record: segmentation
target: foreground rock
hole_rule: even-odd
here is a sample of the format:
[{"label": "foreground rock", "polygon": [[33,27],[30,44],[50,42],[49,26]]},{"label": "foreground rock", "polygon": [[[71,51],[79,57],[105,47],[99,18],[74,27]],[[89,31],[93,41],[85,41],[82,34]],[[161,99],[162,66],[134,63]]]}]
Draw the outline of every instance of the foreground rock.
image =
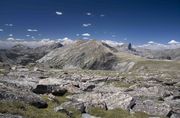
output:
[{"label": "foreground rock", "polygon": [[24,117],[17,115],[5,114],[1,114],[0,112],[0,118],[24,118]]},{"label": "foreground rock", "polygon": [[33,91],[34,93],[39,94],[43,94],[48,93],[46,94],[52,93],[54,95],[58,96],[62,96],[68,91],[66,89],[59,87],[61,86],[51,85],[37,85],[37,86]]},{"label": "foreground rock", "polygon": [[46,102],[41,99],[41,97],[29,91],[25,91],[21,90],[21,91],[15,88],[7,86],[3,84],[0,84],[0,100],[11,101],[21,101],[29,104],[34,106],[38,108],[46,108],[48,106]]},{"label": "foreground rock", "polygon": [[168,104],[164,103],[160,103],[150,100],[146,100],[142,101],[136,101],[136,104],[133,108],[134,111],[138,112],[142,111],[152,115],[165,116],[169,116],[171,112],[171,108]]},{"label": "foreground rock", "polygon": [[91,92],[89,93],[79,94],[71,96],[70,99],[72,99],[72,101],[84,102],[82,103],[84,103],[86,107],[86,111],[88,111],[88,108],[93,107],[97,107],[110,110],[111,109],[121,108],[123,109],[130,110],[131,108],[135,103],[134,99],[129,95],[121,92],[115,93],[99,93]]},{"label": "foreground rock", "polygon": [[75,102],[69,101],[71,102],[66,102],[62,104],[54,109],[56,112],[63,110],[62,109],[67,111],[71,109],[74,109],[82,113],[85,113],[85,108],[84,103],[80,102]]}]

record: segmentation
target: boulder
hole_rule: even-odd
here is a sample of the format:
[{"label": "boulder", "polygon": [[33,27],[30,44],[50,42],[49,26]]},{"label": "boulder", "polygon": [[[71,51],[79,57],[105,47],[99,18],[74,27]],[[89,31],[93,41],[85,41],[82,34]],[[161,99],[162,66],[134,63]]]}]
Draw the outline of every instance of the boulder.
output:
[{"label": "boulder", "polygon": [[171,113],[173,114],[169,117],[172,118],[180,118],[180,113]]},{"label": "boulder", "polygon": [[144,112],[151,115],[164,116],[168,116],[170,114],[171,110],[171,108],[168,104],[164,103],[159,103],[155,101],[150,100],[138,101],[136,99],[136,104],[133,108],[134,111],[139,112]]},{"label": "boulder", "polygon": [[83,102],[86,106],[87,107],[98,107],[106,109],[113,109],[120,108],[128,110],[132,108],[131,107],[135,104],[135,100],[129,95],[122,92],[112,93],[99,93],[93,92],[89,92],[87,93],[77,94],[70,97],[70,99],[80,102]]},{"label": "boulder", "polygon": [[0,100],[4,100],[17,101],[22,101],[26,103],[30,104],[38,108],[46,108],[48,106],[46,102],[45,101],[41,99],[41,97],[29,91],[25,91],[23,90],[19,91],[18,89],[12,87],[8,87],[2,84],[0,86]]},{"label": "boulder", "polygon": [[161,86],[154,86],[150,87],[138,87],[133,89],[135,90],[128,92],[128,93],[133,96],[144,96],[150,98],[157,98],[162,97],[163,98],[169,96],[171,94],[170,91],[168,91],[165,87]]},{"label": "boulder", "polygon": [[63,96],[67,91],[67,90],[59,86],[53,85],[37,85],[35,89],[33,89],[33,92],[37,94],[40,94],[51,93],[56,96]]},{"label": "boulder", "polygon": [[54,109],[57,113],[57,111],[62,111],[62,109],[68,111],[71,109],[74,109],[81,112],[81,113],[85,113],[85,107],[83,103],[81,102],[76,102],[68,101],[70,102],[65,102],[63,103],[59,106]]}]

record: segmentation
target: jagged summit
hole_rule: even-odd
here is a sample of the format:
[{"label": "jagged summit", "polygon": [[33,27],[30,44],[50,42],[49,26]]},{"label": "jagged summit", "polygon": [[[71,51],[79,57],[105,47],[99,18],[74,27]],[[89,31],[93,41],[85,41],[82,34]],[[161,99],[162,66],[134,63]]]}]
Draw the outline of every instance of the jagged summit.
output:
[{"label": "jagged summit", "polygon": [[47,64],[51,67],[60,68],[73,68],[92,69],[111,69],[116,62],[116,57],[113,52],[117,50],[116,49],[110,46],[99,41],[92,40],[84,41],[80,40],[70,46],[66,46],[62,48],[56,49],[52,51],[37,62],[41,63],[45,63]]}]

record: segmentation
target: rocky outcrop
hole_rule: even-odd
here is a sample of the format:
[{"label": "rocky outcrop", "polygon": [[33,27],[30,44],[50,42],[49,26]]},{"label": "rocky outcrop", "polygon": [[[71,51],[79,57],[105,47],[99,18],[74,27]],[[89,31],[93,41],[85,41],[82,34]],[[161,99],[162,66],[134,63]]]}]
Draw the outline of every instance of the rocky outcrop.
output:
[{"label": "rocky outcrop", "polygon": [[59,106],[53,109],[56,111],[56,112],[64,110],[67,111],[71,109],[74,109],[82,113],[85,113],[85,108],[84,103],[80,102],[75,102],[69,101],[71,102],[65,102],[63,103]]},{"label": "rocky outcrop", "polygon": [[89,92],[91,93],[80,94],[74,95],[69,98],[73,100],[74,101],[83,102],[85,105],[87,110],[89,109],[87,108],[94,107],[99,107],[101,108],[110,110],[111,109],[121,108],[123,109],[130,110],[131,108],[135,103],[134,99],[130,96],[127,94],[121,92],[115,93],[101,93]]},{"label": "rocky outcrop", "polygon": [[139,112],[137,111],[142,111],[152,115],[167,116],[171,113],[171,109],[170,105],[169,105],[165,103],[159,103],[155,101],[149,100],[146,100],[142,101],[136,101],[136,104],[133,108],[134,111]]},{"label": "rocky outcrop", "polygon": [[16,90],[13,88],[8,88],[4,86],[1,85],[0,88],[1,86],[0,93],[0,100],[4,100],[15,101],[22,101],[32,105],[38,108],[46,108],[48,106],[46,102],[42,100],[39,96],[30,92],[24,91],[20,91]]}]

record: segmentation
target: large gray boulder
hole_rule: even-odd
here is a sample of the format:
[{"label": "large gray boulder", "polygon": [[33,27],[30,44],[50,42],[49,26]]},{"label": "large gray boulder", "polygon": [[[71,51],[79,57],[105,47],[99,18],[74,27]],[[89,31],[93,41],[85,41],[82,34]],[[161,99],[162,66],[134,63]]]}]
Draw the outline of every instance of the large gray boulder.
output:
[{"label": "large gray boulder", "polygon": [[13,101],[19,101],[27,103],[32,105],[38,108],[46,108],[48,105],[45,101],[41,99],[41,97],[29,91],[23,90],[21,90],[21,91],[15,88],[6,86],[7,85],[1,84],[0,85],[0,100]]},{"label": "large gray boulder", "polygon": [[89,92],[87,93],[77,94],[70,97],[70,99],[80,102],[83,102],[87,108],[88,110],[88,107],[98,107],[106,109],[110,110],[109,109],[123,108],[122,109],[130,110],[133,105],[135,104],[135,100],[129,95],[121,92],[113,93],[99,93],[93,92]]},{"label": "large gray boulder", "polygon": [[69,111],[67,110],[74,109],[82,113],[85,113],[85,108],[84,103],[80,102],[76,102],[68,101],[70,102],[65,102],[63,103],[59,106],[53,109],[56,111],[56,112],[64,110]]},{"label": "large gray boulder", "polygon": [[149,100],[139,101],[136,100],[136,104],[133,108],[134,111],[139,112],[144,112],[151,115],[160,116],[168,116],[170,114],[171,110],[171,108],[168,104],[164,103],[159,103],[156,101]]},{"label": "large gray boulder", "polygon": [[62,96],[68,91],[66,89],[56,85],[37,85],[35,89],[33,89],[33,92],[37,94],[39,94],[52,93],[54,95],[58,96]]}]

